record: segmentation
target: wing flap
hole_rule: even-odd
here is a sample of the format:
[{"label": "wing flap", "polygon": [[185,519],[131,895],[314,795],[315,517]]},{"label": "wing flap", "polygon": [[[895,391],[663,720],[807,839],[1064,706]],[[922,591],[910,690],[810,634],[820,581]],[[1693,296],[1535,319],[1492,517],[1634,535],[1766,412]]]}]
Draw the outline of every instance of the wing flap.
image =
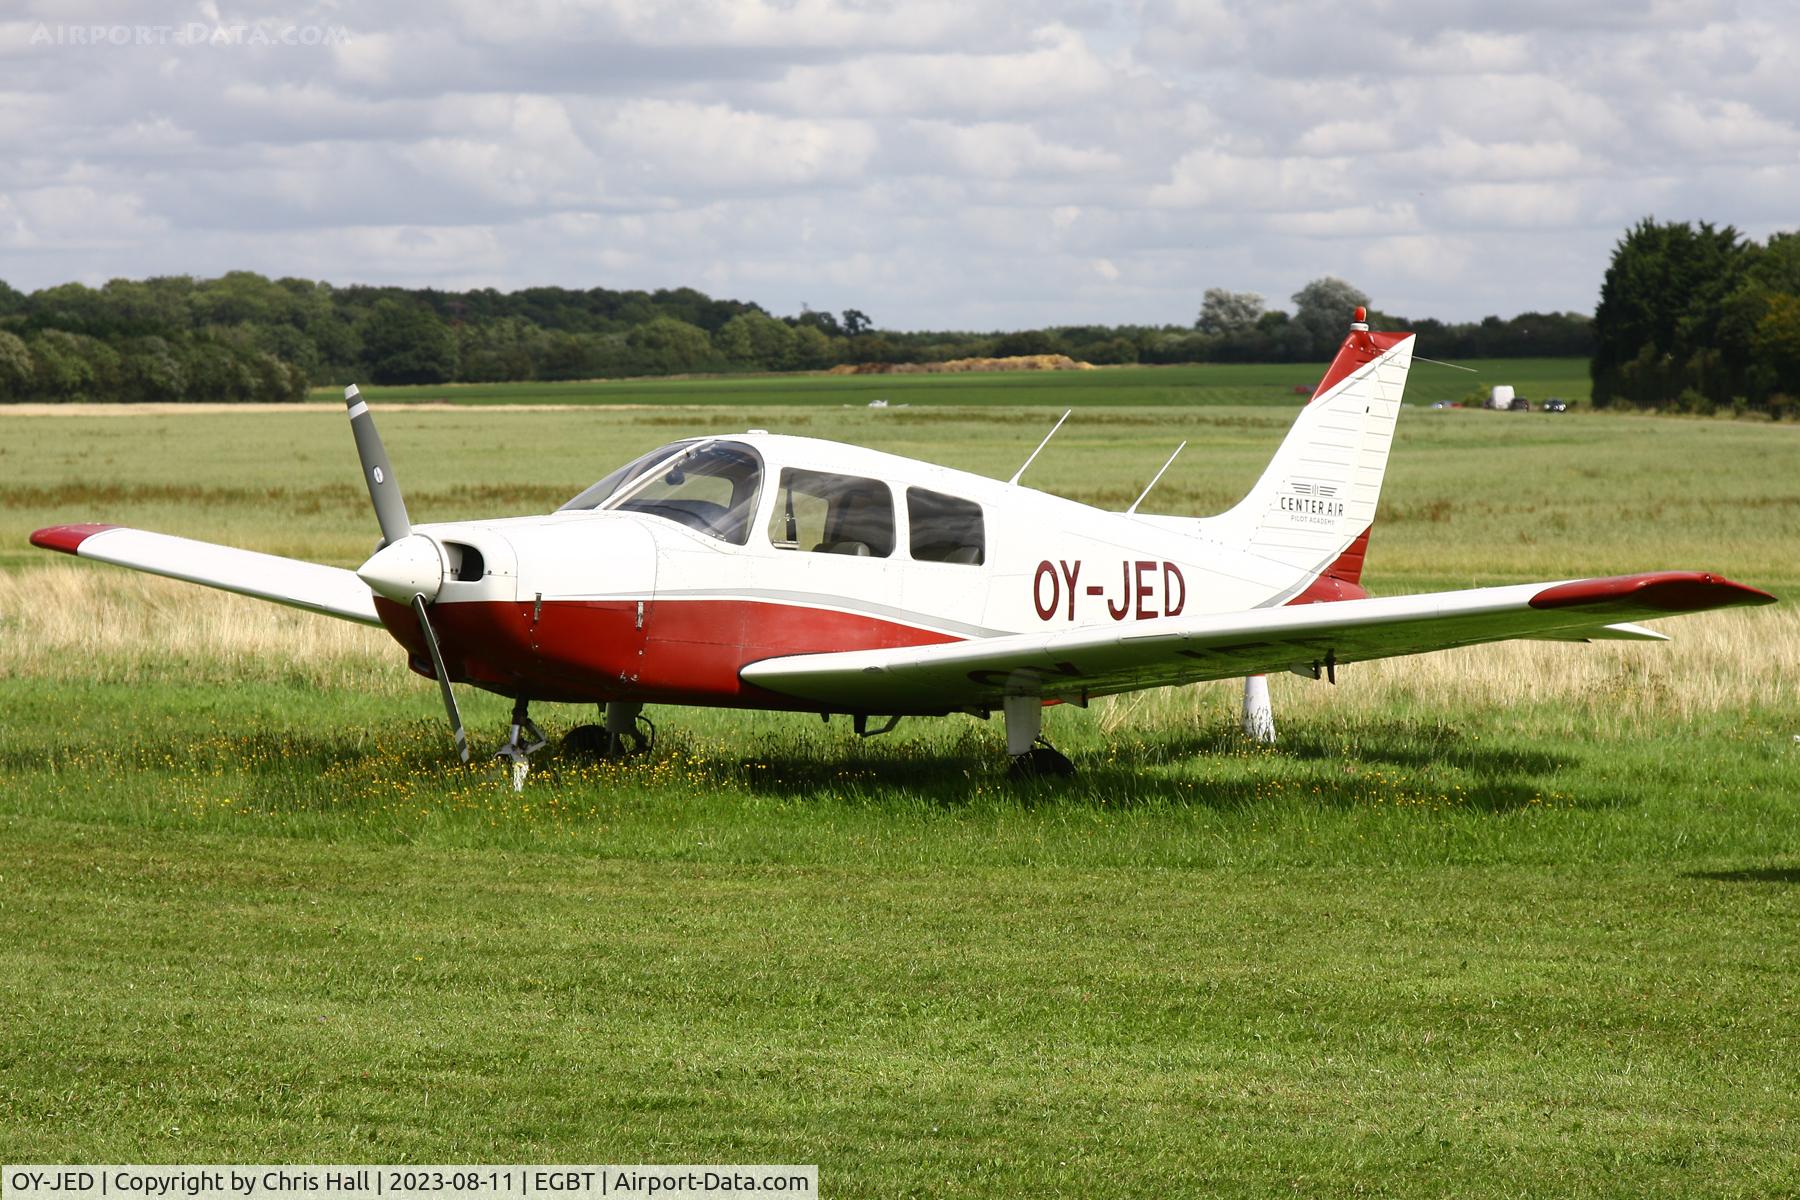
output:
[{"label": "wing flap", "polygon": [[828,705],[879,712],[930,712],[967,707],[995,707],[1008,692],[1076,700],[1118,692],[1289,670],[1311,673],[1350,663],[1519,638],[1576,639],[1659,636],[1620,620],[1774,601],[1768,594],[1712,576],[1688,571],[1612,578],[1518,585],[1253,610],[1212,616],[1162,618],[1123,625],[1012,635],[939,645],[784,657],[751,664],[742,671],[744,681],[767,690]]},{"label": "wing flap", "polygon": [[1609,640],[1630,641],[1671,641],[1669,636],[1644,626],[1632,623],[1615,623],[1580,629],[1564,630],[1535,636],[1534,640],[1584,642]]},{"label": "wing flap", "polygon": [[178,579],[368,625],[380,625],[368,587],[349,570],[185,538],[109,525],[65,525],[39,530],[31,535],[31,544],[84,558]]}]

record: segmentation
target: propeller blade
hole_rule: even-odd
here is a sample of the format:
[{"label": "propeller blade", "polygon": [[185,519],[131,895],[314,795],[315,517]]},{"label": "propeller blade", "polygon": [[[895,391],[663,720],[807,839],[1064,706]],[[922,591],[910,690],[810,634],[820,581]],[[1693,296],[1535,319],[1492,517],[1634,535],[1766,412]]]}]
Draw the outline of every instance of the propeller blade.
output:
[{"label": "propeller blade", "polygon": [[412,607],[422,631],[448,716],[452,726],[455,744],[461,760],[466,765],[470,759],[470,752],[459,708],[446,672],[438,641],[428,616],[427,605],[423,595],[414,594]]},{"label": "propeller blade", "polygon": [[358,455],[383,537],[389,545],[407,536],[412,531],[404,503],[381,439],[367,405],[361,398],[357,386],[351,385],[345,389],[345,398]]}]

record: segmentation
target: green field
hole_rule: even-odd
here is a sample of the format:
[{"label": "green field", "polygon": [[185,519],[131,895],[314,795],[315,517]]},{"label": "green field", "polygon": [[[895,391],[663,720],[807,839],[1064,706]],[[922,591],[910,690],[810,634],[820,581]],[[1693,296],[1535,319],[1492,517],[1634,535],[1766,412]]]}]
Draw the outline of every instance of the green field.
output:
[{"label": "green field", "polygon": [[[998,727],[956,717],[864,742],[814,717],[660,710],[657,753],[624,766],[542,760],[523,795],[452,765],[435,692],[378,633],[31,551],[25,534],[55,521],[108,520],[352,565],[376,537],[340,412],[4,417],[0,482],[0,1161],[818,1162],[829,1195],[1779,1195],[1800,1192],[1800,942],[1800,621],[1792,604],[1667,622],[1670,645],[1514,645],[1346,670],[1339,685],[1273,679],[1281,743],[1250,748],[1234,732],[1237,690],[1225,683],[1050,712],[1045,731],[1082,771],[1071,785],[1008,783]],[[1378,593],[1664,567],[1706,567],[1790,597],[1800,592],[1800,430],[1762,422],[1408,410],[1402,421],[1365,579]],[[1006,408],[921,406],[969,381],[908,382],[921,410],[799,403],[780,390],[708,410],[679,381],[650,388],[655,408],[381,412],[382,431],[417,521],[548,509],[630,455],[681,435],[754,426],[856,442],[1006,476],[1067,402],[1064,377],[1029,377]],[[1249,487],[1291,416],[1268,406],[1174,404],[1159,394],[1076,415],[1033,467],[1028,483],[1122,507],[1180,439],[1190,444],[1147,508],[1213,512]],[[498,742],[506,702],[470,695],[464,709],[479,744]],[[590,715],[541,705],[553,733]]]},{"label": "green field", "polygon": [[[1326,363],[1310,364],[1215,364],[1159,367],[1109,367],[1083,371],[948,375],[833,376],[822,374],[753,375],[673,379],[510,383],[396,387],[362,386],[362,393],[376,403],[446,401],[461,404],[683,404],[721,406],[866,404],[875,399],[893,404],[970,405],[1290,405],[1298,402],[1295,388],[1310,389],[1322,376]],[[1512,383],[1519,395],[1538,399],[1553,395],[1578,403],[1588,400],[1591,389],[1587,360],[1573,357],[1461,361],[1462,370],[1427,362],[1416,362],[1408,389],[1413,403],[1460,399],[1473,389]],[[317,388],[313,399],[335,399],[342,389]]]}]

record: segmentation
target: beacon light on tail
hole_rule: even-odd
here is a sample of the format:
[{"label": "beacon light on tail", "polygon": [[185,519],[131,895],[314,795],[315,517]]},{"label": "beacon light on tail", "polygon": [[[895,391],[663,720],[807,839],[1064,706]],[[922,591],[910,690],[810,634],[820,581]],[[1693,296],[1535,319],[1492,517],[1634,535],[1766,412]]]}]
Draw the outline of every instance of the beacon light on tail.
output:
[{"label": "beacon light on tail", "polygon": [[900,716],[1001,713],[1015,770],[1066,774],[1071,764],[1040,739],[1042,707],[1138,689],[1246,677],[1245,732],[1274,738],[1263,675],[1284,670],[1334,682],[1349,663],[1511,639],[1661,639],[1634,620],[1772,601],[1774,597],[1704,572],[1675,570],[1370,599],[1360,584],[1412,352],[1413,336],[1370,331],[1360,310],[1323,380],[1245,500],[1217,517],[1154,516],[1086,506],[1006,482],[844,444],[758,432],[680,440],[621,466],[550,514],[413,526],[371,414],[354,387],[345,393],[353,436],[383,542],[356,572],[111,525],[65,525],[36,532],[35,545],[387,628],[417,672],[438,681],[460,755],[469,756],[452,683],[475,686],[515,700],[509,735],[500,751],[518,783],[543,738],[528,713],[531,702],[598,704],[604,721],[570,732],[567,748],[610,756],[648,747],[644,704],[781,709],[848,715],[859,732],[881,732]]}]

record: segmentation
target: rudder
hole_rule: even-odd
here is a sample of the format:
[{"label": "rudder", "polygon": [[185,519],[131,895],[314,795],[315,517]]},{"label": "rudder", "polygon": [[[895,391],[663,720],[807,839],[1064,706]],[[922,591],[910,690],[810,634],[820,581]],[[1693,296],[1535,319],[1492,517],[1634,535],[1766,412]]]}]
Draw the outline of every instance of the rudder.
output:
[{"label": "rudder", "polygon": [[1238,506],[1202,523],[1208,536],[1293,568],[1296,582],[1270,602],[1285,603],[1309,599],[1342,599],[1364,594],[1358,586],[1412,354],[1413,334],[1371,332],[1359,307],[1346,338],[1322,380],[1258,482]]}]

